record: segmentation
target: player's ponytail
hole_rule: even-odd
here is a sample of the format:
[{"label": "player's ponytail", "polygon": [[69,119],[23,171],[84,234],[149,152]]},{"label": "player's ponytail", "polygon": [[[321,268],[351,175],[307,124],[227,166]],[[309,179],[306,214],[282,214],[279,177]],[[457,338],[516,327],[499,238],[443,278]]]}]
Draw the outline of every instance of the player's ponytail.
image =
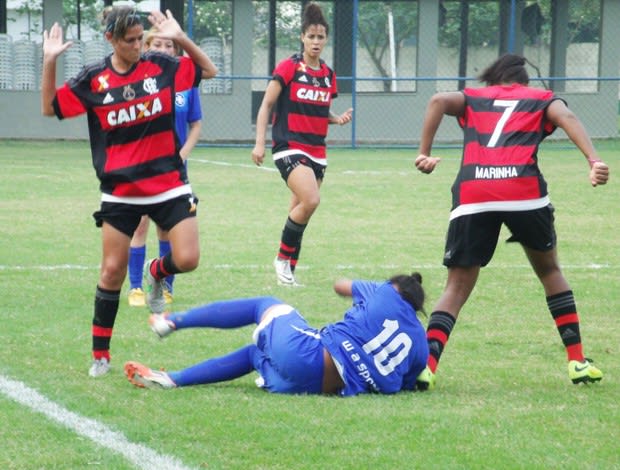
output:
[{"label": "player's ponytail", "polygon": [[424,313],[425,292],[422,286],[422,277],[420,273],[415,272],[410,275],[396,275],[389,279],[389,282],[396,285],[402,298],[412,306],[416,312],[420,312]]}]

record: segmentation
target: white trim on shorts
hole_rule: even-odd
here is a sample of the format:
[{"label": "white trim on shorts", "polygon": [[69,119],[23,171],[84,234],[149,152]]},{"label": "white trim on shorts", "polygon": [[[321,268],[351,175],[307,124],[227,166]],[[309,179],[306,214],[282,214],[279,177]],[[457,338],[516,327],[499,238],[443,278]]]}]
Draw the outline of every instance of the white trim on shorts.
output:
[{"label": "white trim on shorts", "polygon": [[267,309],[267,313],[255,329],[252,335],[253,342],[257,345],[258,337],[259,333],[265,328],[272,322],[274,318],[288,314],[295,310],[293,307],[287,304],[275,304]]},{"label": "white trim on shorts", "polygon": [[461,216],[487,212],[511,212],[535,210],[548,206],[550,203],[550,199],[548,195],[541,198],[528,200],[482,202],[484,203],[463,204],[451,211],[449,221]]},{"label": "white trim on shorts", "polygon": [[162,203],[176,198],[183,195],[190,195],[193,193],[190,185],[186,184],[153,196],[137,197],[126,197],[116,196],[106,193],[102,193],[101,201],[104,202],[129,204],[138,205],[146,205]]},{"label": "white trim on shorts", "polygon": [[289,149],[287,150],[280,151],[273,154],[273,159],[274,161],[293,155],[303,155],[309,158],[314,162],[318,164],[323,166],[327,166],[327,158],[320,158],[314,157],[306,152],[298,149]]}]

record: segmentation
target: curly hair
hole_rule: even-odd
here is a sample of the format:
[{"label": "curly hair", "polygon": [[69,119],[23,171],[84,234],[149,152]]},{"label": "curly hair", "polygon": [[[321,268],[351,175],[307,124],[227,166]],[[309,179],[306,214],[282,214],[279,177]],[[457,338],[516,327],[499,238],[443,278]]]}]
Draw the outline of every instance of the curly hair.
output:
[{"label": "curly hair", "polygon": [[501,84],[519,83],[525,85],[529,84],[529,76],[524,64],[529,63],[525,57],[513,54],[504,54],[482,72],[479,77],[479,81],[484,82],[489,86]]},{"label": "curly hair", "polygon": [[304,34],[311,25],[321,25],[325,27],[326,34],[329,34],[329,26],[327,21],[324,16],[322,11],[319,5],[315,3],[308,3],[305,8],[303,13],[301,30]]}]

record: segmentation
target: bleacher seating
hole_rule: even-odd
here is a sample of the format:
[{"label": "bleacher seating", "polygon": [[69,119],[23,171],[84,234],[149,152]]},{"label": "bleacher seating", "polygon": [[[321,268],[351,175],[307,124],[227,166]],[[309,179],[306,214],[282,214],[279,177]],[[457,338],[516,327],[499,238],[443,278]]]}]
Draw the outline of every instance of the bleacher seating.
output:
[{"label": "bleacher seating", "polygon": [[[203,39],[199,42],[199,46],[209,57],[219,71],[219,75],[225,75],[230,73],[230,57],[227,57],[224,52],[224,46],[221,38],[217,37],[208,37]],[[214,78],[216,79],[203,80],[200,85],[202,93],[209,94],[216,94],[229,93],[232,89],[232,81],[229,79]]]},{"label": "bleacher seating", "polygon": [[12,39],[10,35],[6,34],[0,34],[0,90],[5,89],[12,89],[13,85],[13,80],[12,47]]},{"label": "bleacher seating", "polygon": [[85,64],[84,55],[84,43],[79,40],[73,40],[73,43],[71,47],[67,49],[63,55],[64,61],[64,77],[65,81],[77,75],[81,70]]},{"label": "bleacher seating", "polygon": [[[40,76],[42,68],[42,44],[31,40],[23,39],[14,40],[9,34],[0,34],[0,90],[28,90],[32,91],[40,89]],[[87,41],[73,40],[73,45],[62,54],[61,59],[64,71],[63,79],[66,80],[77,75],[86,64],[96,62],[112,52],[112,48],[109,42],[104,40],[93,40]]]},{"label": "bleacher seating", "polygon": [[21,39],[12,42],[13,59],[13,64],[12,68],[13,76],[13,89],[18,90],[28,90],[32,91],[37,89],[39,70],[37,56],[37,44],[33,41],[25,39]]}]

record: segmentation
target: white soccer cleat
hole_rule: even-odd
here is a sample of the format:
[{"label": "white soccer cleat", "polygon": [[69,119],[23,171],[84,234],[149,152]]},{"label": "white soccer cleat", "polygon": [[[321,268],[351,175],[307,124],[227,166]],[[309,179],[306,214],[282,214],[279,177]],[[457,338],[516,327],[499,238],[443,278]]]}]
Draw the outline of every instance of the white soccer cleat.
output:
[{"label": "white soccer cleat", "polygon": [[168,389],[178,387],[165,371],[155,371],[144,365],[134,361],[130,361],[125,364],[124,369],[126,375],[129,381],[136,386],[142,388],[161,388]]},{"label": "white soccer cleat", "polygon": [[293,272],[291,271],[290,260],[286,260],[276,257],[273,262],[277,277],[278,285],[297,287],[299,286],[295,279]]},{"label": "white soccer cleat", "polygon": [[110,369],[110,364],[108,359],[104,358],[94,359],[92,364],[88,372],[90,377],[98,377],[104,375],[108,373]]},{"label": "white soccer cleat", "polygon": [[154,259],[153,259],[146,262],[144,268],[144,273],[143,282],[145,289],[146,296],[145,299],[147,304],[152,312],[160,314],[164,312],[166,306],[166,302],[164,297],[165,279],[156,280],[152,275],[150,271],[150,267]]},{"label": "white soccer cleat", "polygon": [[151,314],[148,321],[151,328],[153,332],[157,334],[160,338],[164,338],[173,332],[176,328],[175,324],[171,321],[168,318],[169,313],[165,313],[161,314]]}]

